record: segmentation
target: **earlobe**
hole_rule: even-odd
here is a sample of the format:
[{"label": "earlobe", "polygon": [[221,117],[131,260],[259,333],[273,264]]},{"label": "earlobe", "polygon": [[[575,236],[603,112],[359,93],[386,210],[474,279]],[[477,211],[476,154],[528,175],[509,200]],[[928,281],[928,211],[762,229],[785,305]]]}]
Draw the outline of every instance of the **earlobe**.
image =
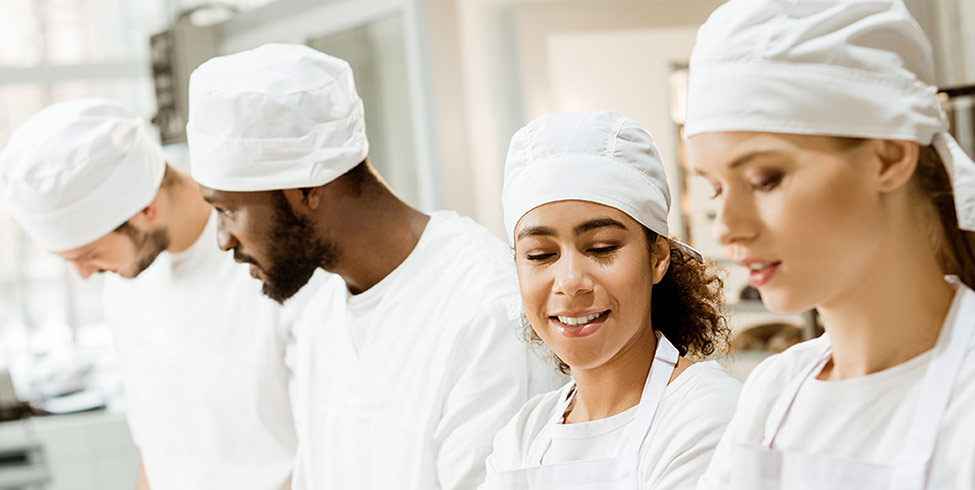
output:
[{"label": "earlobe", "polygon": [[878,187],[883,192],[890,192],[900,188],[910,181],[917,166],[920,150],[918,144],[912,141],[896,140],[880,140],[878,154],[881,165],[878,177]]},{"label": "earlobe", "polygon": [[320,204],[322,195],[321,197],[322,186],[307,189],[305,196],[306,205],[311,209],[314,210],[318,208]]},{"label": "earlobe", "polygon": [[129,220],[132,221],[136,221],[135,226],[142,228],[146,228],[154,226],[159,217],[158,194],[157,197],[138,213]]},{"label": "earlobe", "polygon": [[663,236],[658,236],[654,244],[653,253],[651,257],[652,283],[655,284],[659,283],[667,273],[671,259],[670,244],[669,240]]},{"label": "earlobe", "polygon": [[321,187],[309,188],[286,189],[281,191],[284,195],[286,200],[293,211],[304,210],[314,210],[318,208],[321,199],[319,191]]}]

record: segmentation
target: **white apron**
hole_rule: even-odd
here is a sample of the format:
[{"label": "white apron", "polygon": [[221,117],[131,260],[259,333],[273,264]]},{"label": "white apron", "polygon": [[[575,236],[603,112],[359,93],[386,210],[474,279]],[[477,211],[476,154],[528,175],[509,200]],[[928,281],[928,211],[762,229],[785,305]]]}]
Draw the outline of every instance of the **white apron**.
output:
[{"label": "white apron", "polygon": [[657,332],[658,340],[655,355],[645,385],[635,419],[632,424],[629,437],[620,455],[611,459],[566,462],[556,464],[542,465],[543,456],[551,445],[550,428],[561,421],[575,391],[574,386],[556,408],[555,415],[536,437],[524,459],[522,469],[498,474],[502,489],[511,490],[637,490],[639,486],[638,474],[640,454],[679,357],[678,351],[667,338]]},{"label": "white apron", "polygon": [[821,455],[779,450],[772,447],[804,381],[817,374],[830,358],[831,349],[828,345],[817,361],[794,379],[775,402],[766,421],[763,441],[760,445],[743,444],[736,447],[730,488],[740,490],[823,490],[920,490],[926,488],[930,463],[936,444],[942,418],[951,397],[951,392],[975,328],[975,294],[953,277],[948,277],[957,291],[933,351],[931,360],[923,379],[918,404],[903,446],[892,460],[884,464],[872,463]]}]

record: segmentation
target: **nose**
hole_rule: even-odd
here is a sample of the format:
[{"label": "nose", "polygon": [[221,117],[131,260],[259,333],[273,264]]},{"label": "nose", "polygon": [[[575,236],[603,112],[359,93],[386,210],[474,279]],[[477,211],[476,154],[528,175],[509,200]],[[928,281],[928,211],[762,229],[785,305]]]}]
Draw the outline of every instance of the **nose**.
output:
[{"label": "nose", "polygon": [[219,248],[224,251],[230,250],[236,247],[238,244],[236,237],[228,230],[224,219],[220,217],[217,224],[217,243]]},{"label": "nose", "polygon": [[74,268],[77,274],[83,279],[87,279],[98,270],[98,269],[86,263],[77,261],[74,261],[70,263]]},{"label": "nose", "polygon": [[718,244],[727,246],[739,243],[754,238],[757,232],[757,227],[754,215],[754,203],[750,200],[736,192],[728,191],[719,199],[716,216],[713,222],[713,230],[715,238]]},{"label": "nose", "polygon": [[593,288],[592,278],[586,266],[585,258],[574,252],[569,252],[562,255],[556,264],[555,271],[555,279],[553,288],[555,294],[573,297],[592,292]]}]

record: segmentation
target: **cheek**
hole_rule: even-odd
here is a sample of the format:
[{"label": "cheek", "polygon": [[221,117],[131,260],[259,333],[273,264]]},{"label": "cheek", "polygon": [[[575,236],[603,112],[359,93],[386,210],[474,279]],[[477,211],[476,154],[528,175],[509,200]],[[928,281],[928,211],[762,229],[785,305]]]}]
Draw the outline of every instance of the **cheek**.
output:
[{"label": "cheek", "polygon": [[551,288],[549,287],[550,281],[546,279],[545,274],[536,267],[519,261],[516,265],[520,291],[524,310],[530,321],[533,325],[537,325],[544,315],[545,308]]},{"label": "cheek", "polygon": [[787,192],[759,203],[759,208],[768,226],[768,230],[782,247],[773,251],[794,268],[808,271],[815,276],[838,278],[853,271],[873,253],[880,240],[879,233],[882,220],[878,201],[866,186],[865,180],[849,172],[838,171],[808,179]]},{"label": "cheek", "polygon": [[607,292],[612,298],[612,302],[616,303],[628,320],[626,324],[641,325],[644,317],[649,315],[652,279],[649,261],[645,255],[632,257],[627,263],[622,263],[610,270],[605,271],[601,280]]}]

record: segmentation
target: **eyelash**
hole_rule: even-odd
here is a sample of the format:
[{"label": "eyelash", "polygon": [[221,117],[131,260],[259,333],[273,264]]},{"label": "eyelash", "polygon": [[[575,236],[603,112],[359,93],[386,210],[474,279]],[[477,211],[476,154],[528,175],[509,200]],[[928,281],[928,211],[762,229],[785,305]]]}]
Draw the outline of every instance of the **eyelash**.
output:
[{"label": "eyelash", "polygon": [[[763,177],[763,179],[752,185],[753,189],[758,191],[765,192],[773,190],[781,181],[784,176],[780,173],[775,173]],[[709,198],[714,199],[720,196],[722,191],[720,186],[715,185],[714,194]]]},{"label": "eyelash", "polygon": [[[620,246],[616,245],[610,245],[603,247],[596,247],[587,249],[588,252],[602,256],[609,254],[617,250]],[[535,254],[527,254],[526,259],[530,261],[539,262],[546,260],[556,255],[555,253],[539,253]]]},{"label": "eyelash", "polygon": [[588,251],[593,253],[597,255],[605,255],[617,250],[620,247],[617,245],[609,245],[609,246],[589,248]]},{"label": "eyelash", "polygon": [[753,188],[760,191],[769,191],[775,188],[781,181],[783,176],[779,173],[774,173],[763,177],[757,184],[753,185]]}]

